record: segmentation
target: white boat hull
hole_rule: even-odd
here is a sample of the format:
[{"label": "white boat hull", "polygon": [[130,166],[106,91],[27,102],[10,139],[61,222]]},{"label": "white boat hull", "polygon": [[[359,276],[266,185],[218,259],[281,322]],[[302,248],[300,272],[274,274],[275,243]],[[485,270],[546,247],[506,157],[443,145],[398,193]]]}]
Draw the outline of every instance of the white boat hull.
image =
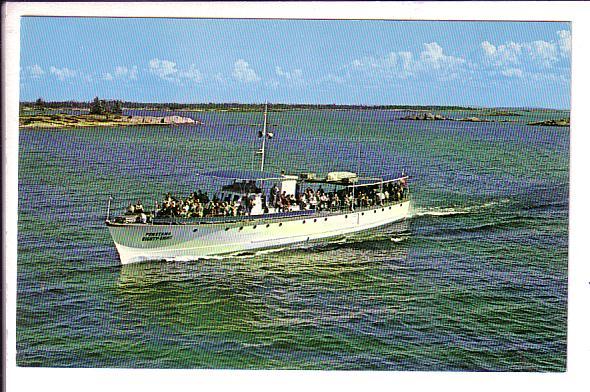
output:
[{"label": "white boat hull", "polygon": [[409,216],[410,200],[396,204],[351,212],[328,215],[313,215],[294,218],[270,219],[257,219],[240,222],[223,223],[175,224],[166,225],[158,224],[123,224],[109,223],[108,227],[117,249],[122,264],[127,264],[152,260],[196,259],[202,257],[276,247],[307,241],[333,237],[370,229],[402,220]]}]

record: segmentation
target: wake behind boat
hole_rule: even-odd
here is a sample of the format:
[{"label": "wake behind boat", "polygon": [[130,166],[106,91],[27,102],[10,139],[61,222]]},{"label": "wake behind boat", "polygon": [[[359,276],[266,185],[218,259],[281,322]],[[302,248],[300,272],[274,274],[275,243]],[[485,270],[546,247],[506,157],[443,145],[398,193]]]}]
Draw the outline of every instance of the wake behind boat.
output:
[{"label": "wake behind boat", "polygon": [[211,196],[198,190],[184,199],[169,194],[149,212],[139,203],[130,206],[124,215],[110,218],[110,199],[106,222],[123,264],[153,260],[195,259],[201,257],[278,247],[291,244],[339,236],[370,229],[406,219],[410,206],[408,176],[359,177],[357,173],[345,171],[330,172],[324,175],[313,173],[285,174],[275,175],[264,172],[265,142],[273,136],[266,128],[267,110],[265,109],[263,130],[258,133],[262,140],[260,173],[230,170],[206,173],[200,175],[224,181],[220,192]]}]

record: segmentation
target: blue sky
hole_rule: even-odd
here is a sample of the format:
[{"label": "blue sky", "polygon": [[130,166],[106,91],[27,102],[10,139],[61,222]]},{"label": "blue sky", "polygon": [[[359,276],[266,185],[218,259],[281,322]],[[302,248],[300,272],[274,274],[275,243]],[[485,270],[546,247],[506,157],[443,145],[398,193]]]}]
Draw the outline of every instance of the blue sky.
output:
[{"label": "blue sky", "polygon": [[551,22],[501,22],[266,20],[121,18],[23,17],[21,25],[20,100],[89,100],[95,97],[150,102],[260,102],[303,103],[451,105],[570,108],[571,62],[571,27],[569,23]]}]

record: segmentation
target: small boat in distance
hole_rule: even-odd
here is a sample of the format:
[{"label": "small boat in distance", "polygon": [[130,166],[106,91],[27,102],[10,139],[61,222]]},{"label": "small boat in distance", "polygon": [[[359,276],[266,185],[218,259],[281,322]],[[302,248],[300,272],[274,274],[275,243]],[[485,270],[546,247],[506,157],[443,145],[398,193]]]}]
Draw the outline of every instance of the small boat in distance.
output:
[{"label": "small boat in distance", "polygon": [[262,140],[260,172],[225,170],[200,174],[225,181],[219,193],[210,198],[208,194],[198,191],[185,198],[178,198],[168,194],[163,202],[150,211],[146,211],[141,204],[130,205],[126,213],[111,219],[109,201],[106,223],[123,264],[154,260],[192,260],[202,257],[251,251],[340,236],[382,226],[405,219],[409,215],[410,199],[407,175],[396,176],[360,177],[356,172],[340,171],[329,172],[325,175],[306,173],[273,175],[264,172],[266,140],[273,136],[267,129],[267,110],[265,106],[263,131],[257,133]]}]

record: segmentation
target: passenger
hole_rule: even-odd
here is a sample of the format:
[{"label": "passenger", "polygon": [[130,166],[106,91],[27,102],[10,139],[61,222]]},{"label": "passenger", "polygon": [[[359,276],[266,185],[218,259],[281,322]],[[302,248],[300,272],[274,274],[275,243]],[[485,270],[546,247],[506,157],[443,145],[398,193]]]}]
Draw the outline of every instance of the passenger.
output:
[{"label": "passenger", "polygon": [[249,216],[251,213],[252,208],[251,203],[251,201],[248,195],[242,197],[242,204],[244,208],[244,213]]},{"label": "passenger", "polygon": [[270,192],[270,198],[269,196],[270,202],[272,207],[277,208],[279,190],[276,183],[271,187]]},{"label": "passenger", "polygon": [[377,193],[378,201],[380,206],[383,206],[385,201],[385,194],[381,191]]},{"label": "passenger", "polygon": [[333,198],[331,205],[334,208],[338,208],[340,206],[340,202],[341,202],[339,197],[337,193],[334,193]]},{"label": "passenger", "polygon": [[250,213],[255,208],[256,204],[256,194],[253,194],[249,196],[251,209],[250,208]]},{"label": "passenger", "polygon": [[309,200],[310,208],[316,210],[318,205],[318,200],[315,194],[315,193],[312,192],[309,198]]},{"label": "passenger", "polygon": [[348,207],[350,211],[354,211],[355,207],[355,198],[351,195],[347,195],[346,198],[345,202]]},{"label": "passenger", "polygon": [[299,211],[300,209],[302,211],[306,209],[305,195],[303,194],[299,194],[297,197],[296,203],[299,207]]},{"label": "passenger", "polygon": [[282,200],[283,212],[287,212],[291,211],[291,206],[289,198],[287,195],[282,195]]},{"label": "passenger", "polygon": [[326,193],[321,193],[320,198],[320,210],[324,210],[328,208],[329,198]]},{"label": "passenger", "polygon": [[288,196],[289,204],[290,209],[297,204],[297,201],[294,195],[292,194]]}]

